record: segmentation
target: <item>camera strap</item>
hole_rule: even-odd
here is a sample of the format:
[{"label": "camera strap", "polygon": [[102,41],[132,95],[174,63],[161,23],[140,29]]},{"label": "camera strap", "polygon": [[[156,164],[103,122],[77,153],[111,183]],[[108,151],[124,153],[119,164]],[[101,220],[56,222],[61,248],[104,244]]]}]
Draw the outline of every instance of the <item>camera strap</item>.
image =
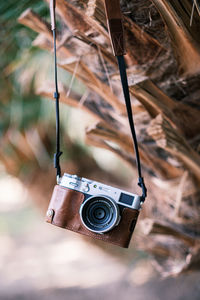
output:
[{"label": "camera strap", "polygon": [[143,203],[147,195],[147,191],[142,174],[141,168],[140,157],[138,148],[138,144],[135,129],[134,122],[129,90],[128,83],[126,68],[124,57],[125,53],[125,44],[123,22],[123,18],[120,5],[120,0],[105,0],[105,8],[109,33],[112,47],[114,55],[117,57],[118,64],[120,75],[122,86],[126,107],[128,118],[132,136],[135,153],[137,169],[138,171],[138,184],[142,190],[142,195],[141,197]]},{"label": "camera strap", "polygon": [[54,54],[54,66],[55,86],[55,91],[53,95],[54,99],[55,99],[56,111],[56,153],[54,153],[54,166],[57,170],[57,183],[59,183],[61,175],[60,158],[60,157],[62,154],[62,152],[60,150],[60,120],[59,105],[59,101],[60,95],[58,89],[57,69],[57,61],[56,42],[56,28],[55,9],[55,0],[50,0],[50,9],[51,23],[51,27],[53,34]]},{"label": "camera strap", "polygon": [[[120,0],[104,0],[107,19],[108,28],[111,41],[112,48],[114,54],[117,58],[120,75],[124,97],[125,100],[128,118],[132,136],[135,153],[137,169],[138,171],[138,185],[141,187],[142,191],[141,201],[144,202],[147,195],[147,191],[142,174],[137,140],[134,123],[129,90],[128,83],[125,61],[124,59],[125,49],[124,37],[123,18],[120,6]],[[55,4],[56,0],[50,0],[51,27],[53,33],[54,47],[55,86],[54,98],[56,105],[56,152],[54,155],[54,165],[57,170],[57,182],[59,182],[61,175],[60,160],[60,156],[63,154],[60,150],[60,130],[59,107],[59,100],[60,96],[58,91],[57,68],[56,38],[56,31],[55,8]]]}]

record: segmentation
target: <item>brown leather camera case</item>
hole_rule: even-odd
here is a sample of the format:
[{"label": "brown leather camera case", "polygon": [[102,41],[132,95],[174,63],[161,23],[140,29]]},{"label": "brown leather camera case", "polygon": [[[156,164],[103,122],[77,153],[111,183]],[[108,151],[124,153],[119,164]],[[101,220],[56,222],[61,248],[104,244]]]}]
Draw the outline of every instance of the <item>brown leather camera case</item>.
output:
[{"label": "brown leather camera case", "polygon": [[83,193],[68,189],[58,185],[56,185],[54,189],[52,197],[49,206],[46,217],[46,221],[51,224],[77,232],[84,235],[123,247],[128,248],[131,237],[136,224],[139,211],[127,208],[123,209],[120,220],[119,225],[110,231],[103,234],[98,234],[90,231],[85,227],[81,221],[80,217],[79,212],[80,207],[84,199],[84,195]]}]

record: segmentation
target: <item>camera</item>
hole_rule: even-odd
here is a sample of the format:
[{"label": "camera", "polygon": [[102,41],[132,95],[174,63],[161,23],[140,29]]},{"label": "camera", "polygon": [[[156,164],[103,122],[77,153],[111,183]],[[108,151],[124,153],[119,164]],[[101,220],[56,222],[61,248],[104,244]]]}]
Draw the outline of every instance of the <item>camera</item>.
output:
[{"label": "camera", "polygon": [[46,221],[54,225],[85,235],[110,243],[126,248],[129,246],[130,240],[136,224],[140,209],[141,209],[142,200],[140,196],[135,194],[130,193],[117,188],[106,185],[99,182],[76,176],[65,173],[58,184],[55,186],[46,216]]}]

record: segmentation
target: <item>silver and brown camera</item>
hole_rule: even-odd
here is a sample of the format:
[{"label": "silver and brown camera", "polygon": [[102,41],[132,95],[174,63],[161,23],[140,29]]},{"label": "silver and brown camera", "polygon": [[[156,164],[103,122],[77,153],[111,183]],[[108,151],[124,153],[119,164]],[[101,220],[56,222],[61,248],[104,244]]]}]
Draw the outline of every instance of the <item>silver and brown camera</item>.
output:
[{"label": "silver and brown camera", "polygon": [[142,201],[140,196],[91,180],[85,178],[81,178],[75,175],[70,175],[65,173],[61,179],[59,184],[55,186],[46,217],[47,222],[60,227],[64,228],[101,240],[126,248],[128,247],[132,234],[136,224]]}]

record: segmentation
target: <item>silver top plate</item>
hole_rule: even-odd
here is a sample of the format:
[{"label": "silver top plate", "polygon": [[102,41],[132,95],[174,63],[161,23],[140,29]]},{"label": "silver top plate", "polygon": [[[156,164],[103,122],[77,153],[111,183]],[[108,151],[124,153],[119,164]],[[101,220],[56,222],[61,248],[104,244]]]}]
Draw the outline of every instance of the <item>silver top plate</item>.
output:
[{"label": "silver top plate", "polygon": [[[60,183],[61,186],[71,189],[84,193],[94,196],[102,195],[107,196],[113,199],[117,203],[130,208],[135,209],[140,209],[141,207],[141,200],[139,195],[130,193],[114,187],[109,186],[99,182],[88,179],[83,177],[79,177],[76,175],[72,175],[65,173],[64,174]],[[133,197],[133,201],[131,205],[124,203],[119,202],[120,198],[120,197],[122,193],[126,195],[131,196]]]}]

